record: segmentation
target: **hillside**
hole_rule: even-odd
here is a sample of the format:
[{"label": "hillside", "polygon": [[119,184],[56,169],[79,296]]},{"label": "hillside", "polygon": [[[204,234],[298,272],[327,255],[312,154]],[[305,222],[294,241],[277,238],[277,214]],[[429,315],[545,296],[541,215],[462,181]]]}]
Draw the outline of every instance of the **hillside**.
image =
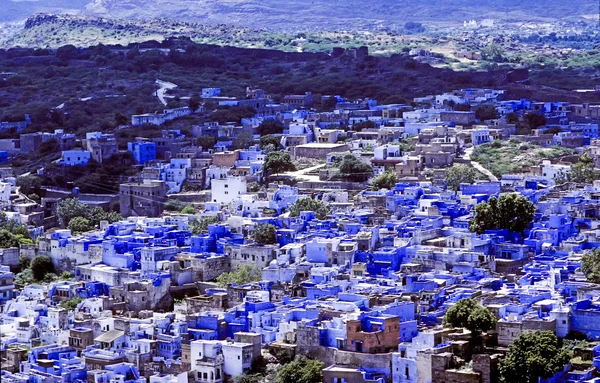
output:
[{"label": "hillside", "polygon": [[545,19],[553,20],[564,19],[566,14],[572,17],[597,13],[597,2],[590,0],[576,0],[568,2],[552,0],[548,1],[526,0],[522,1],[504,0],[483,1],[477,0],[337,0],[299,0],[282,2],[277,0],[212,0],[196,1],[174,0],[96,0],[86,7],[86,12],[118,17],[146,18],[151,17],[173,17],[183,20],[213,23],[229,23],[254,27],[266,27],[285,30],[340,29],[349,29],[360,27],[392,26],[396,24],[403,24],[407,21],[456,23],[475,18],[494,18],[499,20],[526,21]]},{"label": "hillside", "polygon": [[291,31],[373,29],[381,27],[390,28],[401,25],[408,21],[415,21],[433,24],[445,23],[456,24],[471,19],[493,18],[499,21],[517,22],[539,20],[554,22],[567,19],[575,19],[588,15],[597,15],[597,2],[593,0],[575,0],[567,2],[555,0],[542,1],[534,0],[515,1],[511,0],[482,1],[478,0],[293,0],[282,2],[278,0],[38,0],[29,1],[5,0],[0,15],[0,22],[22,20],[36,13],[76,13],[115,18],[171,18],[184,21],[217,24],[225,23],[254,28],[266,28]]}]

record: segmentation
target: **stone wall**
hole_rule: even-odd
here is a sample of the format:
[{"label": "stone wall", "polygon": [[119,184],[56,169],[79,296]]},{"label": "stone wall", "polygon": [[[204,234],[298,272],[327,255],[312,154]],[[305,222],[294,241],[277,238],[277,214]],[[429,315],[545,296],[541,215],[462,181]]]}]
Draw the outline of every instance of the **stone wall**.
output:
[{"label": "stone wall", "polygon": [[15,248],[10,248],[0,249],[0,264],[10,266],[11,271],[17,271],[20,269],[20,265],[19,261],[20,255],[19,248],[13,247]]}]

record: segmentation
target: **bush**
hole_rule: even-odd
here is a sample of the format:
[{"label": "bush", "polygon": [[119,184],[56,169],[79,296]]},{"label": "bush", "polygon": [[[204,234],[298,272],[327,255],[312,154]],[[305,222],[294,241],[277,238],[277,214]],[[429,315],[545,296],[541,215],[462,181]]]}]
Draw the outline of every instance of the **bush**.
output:
[{"label": "bush", "polygon": [[256,269],[249,265],[245,265],[238,267],[234,272],[223,273],[216,278],[216,282],[222,287],[226,287],[234,283],[237,285],[243,285],[252,282],[261,280],[262,276],[260,271]]},{"label": "bush", "polygon": [[255,242],[261,245],[269,245],[277,243],[276,231],[276,227],[271,224],[259,224],[253,229],[252,236]]},{"label": "bush", "polygon": [[75,297],[76,298],[71,298],[64,301],[60,303],[61,307],[70,311],[72,311],[76,309],[78,304],[80,304],[83,300],[83,299]]},{"label": "bush", "polygon": [[462,299],[446,311],[444,319],[444,323],[453,327],[465,328],[475,334],[480,332],[484,332],[495,328],[497,319],[488,309],[480,305],[474,299]]},{"label": "bush", "polygon": [[164,207],[165,210],[168,211],[178,212],[182,210],[186,207],[185,203],[179,200],[174,199],[170,199],[165,202]]},{"label": "bush", "polygon": [[322,220],[326,218],[330,211],[329,207],[322,202],[322,201],[311,198],[303,198],[298,200],[290,207],[289,214],[291,217],[295,217],[299,216],[301,211],[311,211],[315,213],[315,217]]},{"label": "bush", "polygon": [[33,278],[38,281],[43,281],[47,274],[54,273],[55,268],[50,257],[46,256],[37,256],[32,260],[30,268],[32,273]]},{"label": "bush", "polygon": [[187,205],[179,212],[182,214],[194,214],[196,213],[196,209],[191,205]]},{"label": "bush", "polygon": [[323,381],[323,364],[321,361],[309,359],[302,357],[300,357],[289,363],[282,365],[277,371],[277,375],[275,379],[275,383],[319,383]]},{"label": "bush", "polygon": [[377,190],[386,189],[390,190],[394,188],[397,182],[397,177],[395,173],[391,171],[387,171],[382,174],[374,179],[372,183],[373,190]]},{"label": "bush", "polygon": [[80,234],[88,231],[93,230],[93,227],[88,219],[83,217],[73,217],[69,222],[67,226],[69,230],[70,230],[75,234]]},{"label": "bush", "polygon": [[364,163],[355,157],[351,155],[345,155],[339,165],[340,175],[341,177],[350,181],[363,182],[367,180],[373,171],[372,167],[368,164]]}]

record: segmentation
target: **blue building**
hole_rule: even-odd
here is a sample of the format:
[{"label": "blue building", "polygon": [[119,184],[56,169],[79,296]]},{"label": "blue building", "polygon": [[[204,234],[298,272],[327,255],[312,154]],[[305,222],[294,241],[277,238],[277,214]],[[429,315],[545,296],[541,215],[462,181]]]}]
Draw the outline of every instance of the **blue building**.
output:
[{"label": "blue building", "polygon": [[128,143],[128,151],[132,153],[133,156],[137,163],[143,164],[152,161],[156,160],[156,142],[151,142],[137,141]]}]

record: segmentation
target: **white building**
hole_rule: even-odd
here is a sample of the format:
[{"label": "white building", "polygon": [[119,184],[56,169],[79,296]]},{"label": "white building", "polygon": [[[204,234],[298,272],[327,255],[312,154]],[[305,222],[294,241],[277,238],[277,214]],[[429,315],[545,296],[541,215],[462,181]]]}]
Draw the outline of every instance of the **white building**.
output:
[{"label": "white building", "polygon": [[478,126],[473,129],[471,133],[472,137],[472,142],[474,146],[475,146],[487,143],[493,141],[493,137],[491,136],[490,135],[489,128],[486,126]]},{"label": "white building", "polygon": [[12,185],[9,183],[4,182],[0,182],[0,202],[9,202],[10,200]]},{"label": "white building", "polygon": [[219,167],[215,165],[210,165],[206,170],[205,183],[205,187],[208,187],[207,188],[211,186],[211,181],[215,179],[224,179],[228,177],[228,173],[230,169],[227,167]]},{"label": "white building", "polygon": [[402,155],[402,151],[399,145],[389,144],[385,144],[387,145],[378,146],[374,148],[374,160],[399,160]]},{"label": "white building", "polygon": [[555,182],[555,177],[560,174],[562,175],[566,175],[572,171],[569,165],[552,164],[550,160],[544,160],[541,166],[542,174],[542,178],[552,184],[556,183]]},{"label": "white building", "polygon": [[213,202],[224,204],[229,204],[238,197],[247,193],[247,185],[245,177],[229,177],[224,179],[213,179],[211,182],[211,194]]},{"label": "white building", "polygon": [[195,372],[197,382],[216,383],[222,382],[224,374],[234,377],[240,376],[246,373],[250,370],[253,357],[253,345],[248,343],[208,340],[198,340],[190,342],[190,352],[191,364]]}]

